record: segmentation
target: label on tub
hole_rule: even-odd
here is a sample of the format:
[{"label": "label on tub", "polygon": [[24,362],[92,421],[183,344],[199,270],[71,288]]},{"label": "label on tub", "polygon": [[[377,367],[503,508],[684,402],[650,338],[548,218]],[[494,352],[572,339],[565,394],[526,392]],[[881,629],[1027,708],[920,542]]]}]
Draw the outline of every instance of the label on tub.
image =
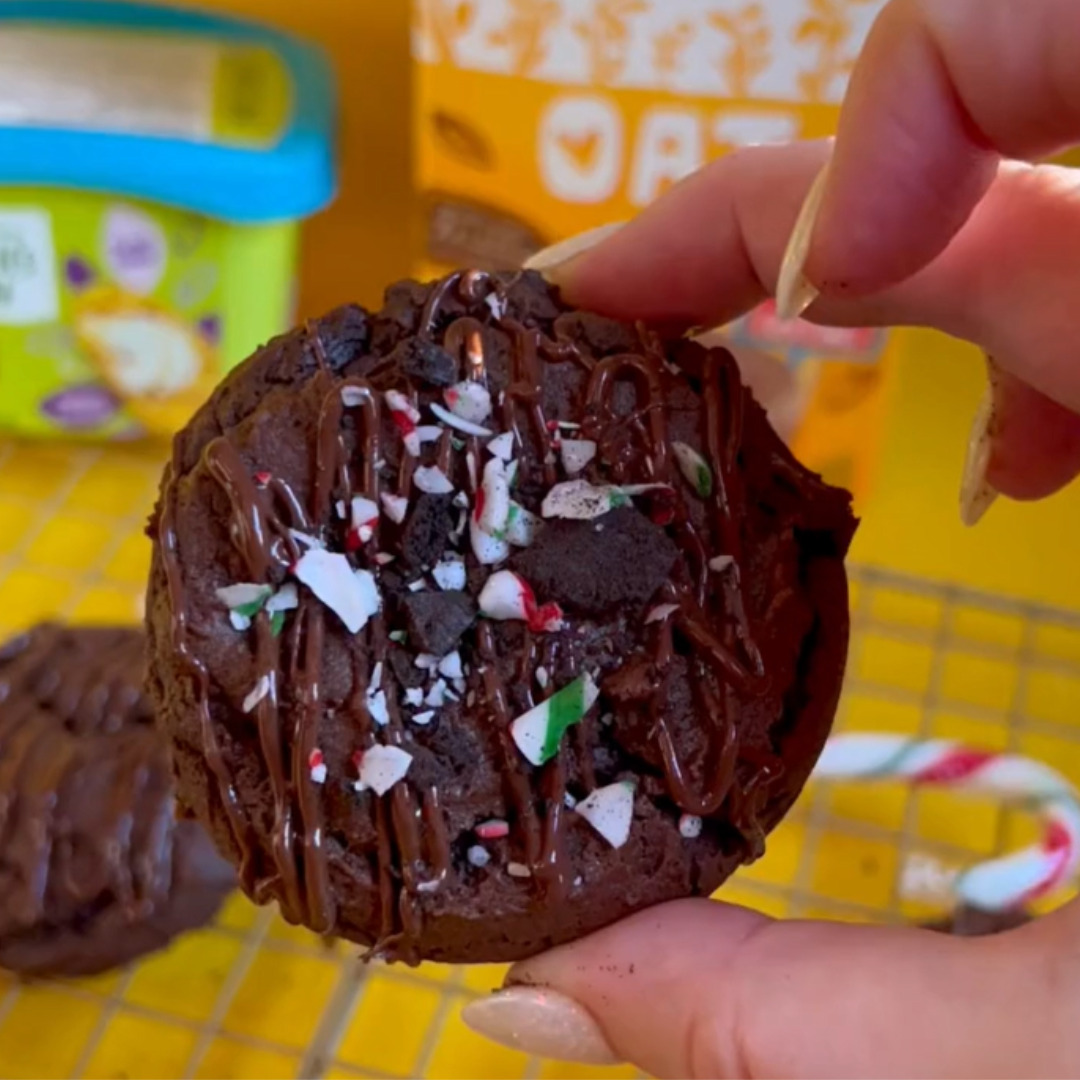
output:
[{"label": "label on tub", "polygon": [[131,30],[120,31],[12,26],[0,31],[0,126],[40,127],[179,138],[197,142],[256,145],[270,145],[280,137],[287,124],[290,106],[290,79],[279,57],[268,48],[191,35],[163,35]]},{"label": "label on tub", "polygon": [[51,218],[46,211],[35,209],[0,210],[0,325],[23,326],[50,321],[58,317],[59,297]]}]

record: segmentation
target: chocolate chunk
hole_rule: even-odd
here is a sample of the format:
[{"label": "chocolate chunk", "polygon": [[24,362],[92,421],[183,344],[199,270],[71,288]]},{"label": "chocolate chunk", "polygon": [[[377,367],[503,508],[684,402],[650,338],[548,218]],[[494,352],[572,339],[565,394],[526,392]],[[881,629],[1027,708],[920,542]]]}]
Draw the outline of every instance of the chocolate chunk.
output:
[{"label": "chocolate chunk", "polygon": [[515,559],[515,569],[525,577],[541,601],[556,600],[568,610],[590,615],[599,615],[623,605],[635,608],[646,603],[667,580],[678,557],[678,550],[666,533],[634,508],[622,507],[591,521],[551,520],[541,528],[532,546]]},{"label": "chocolate chunk", "polygon": [[410,377],[437,387],[447,387],[458,381],[458,366],[453,356],[446,350],[430,341],[418,338],[410,338],[401,342],[395,349],[390,358],[402,372]]},{"label": "chocolate chunk", "polygon": [[435,564],[440,560],[448,545],[448,537],[454,526],[452,496],[422,493],[415,500],[405,524],[401,540],[401,555],[406,565],[415,570]]},{"label": "chocolate chunk", "polygon": [[467,593],[456,591],[423,591],[409,595],[403,603],[410,645],[418,650],[441,657],[452,651],[461,637],[473,622],[477,612],[475,601]]}]

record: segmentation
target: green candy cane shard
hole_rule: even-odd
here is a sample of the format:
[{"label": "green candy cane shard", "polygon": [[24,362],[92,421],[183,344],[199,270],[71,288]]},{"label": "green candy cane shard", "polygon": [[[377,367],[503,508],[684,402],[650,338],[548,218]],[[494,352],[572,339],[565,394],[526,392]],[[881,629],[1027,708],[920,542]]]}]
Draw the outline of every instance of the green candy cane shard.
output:
[{"label": "green candy cane shard", "polygon": [[276,638],[280,635],[283,629],[285,621],[285,612],[280,610],[275,612],[271,615],[270,622],[270,628],[272,636]]},{"label": "green candy cane shard", "polygon": [[563,687],[549,698],[515,719],[511,725],[511,735],[524,757],[537,767],[558,755],[562,739],[568,729],[582,720],[599,696],[599,688],[590,674],[586,673]]},{"label": "green candy cane shard", "polygon": [[694,448],[684,442],[674,442],[671,446],[680,470],[684,478],[691,486],[699,497],[706,498],[712,494],[713,488],[713,474],[707,462]]}]

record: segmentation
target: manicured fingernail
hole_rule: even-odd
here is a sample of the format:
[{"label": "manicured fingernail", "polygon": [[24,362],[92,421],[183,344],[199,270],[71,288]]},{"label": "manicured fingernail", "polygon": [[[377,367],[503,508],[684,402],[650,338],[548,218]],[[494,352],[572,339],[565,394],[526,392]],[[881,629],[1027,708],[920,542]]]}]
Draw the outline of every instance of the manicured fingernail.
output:
[{"label": "manicured fingernail", "polygon": [[595,1020],[581,1005],[561,993],[538,987],[512,987],[472,1002],[462,1012],[463,1019],[473,1030],[499,1044],[540,1056],[583,1064],[608,1065],[619,1063],[621,1059],[614,1053]]},{"label": "manicured fingernail", "polygon": [[533,254],[524,264],[524,269],[535,270],[547,276],[580,255],[596,246],[623,227],[623,221],[598,226],[556,243]]},{"label": "manicured fingernail", "polygon": [[991,448],[990,430],[993,419],[993,383],[987,385],[973,422],[965,459],[960,489],[960,513],[962,522],[969,527],[978,523],[997,497],[998,491],[986,480]]},{"label": "manicured fingernail", "polygon": [[783,319],[793,319],[799,316],[812,304],[820,293],[805,275],[804,270],[827,181],[828,169],[827,163],[816,178],[807,194],[795,224],[782,260],[777,284],[776,303],[777,315]]}]

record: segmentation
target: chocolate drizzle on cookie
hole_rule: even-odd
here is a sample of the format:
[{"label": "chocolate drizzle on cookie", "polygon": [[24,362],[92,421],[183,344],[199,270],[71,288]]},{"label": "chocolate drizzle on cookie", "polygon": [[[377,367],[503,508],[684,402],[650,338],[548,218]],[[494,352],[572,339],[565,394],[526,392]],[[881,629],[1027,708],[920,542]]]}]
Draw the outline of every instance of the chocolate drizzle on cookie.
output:
[{"label": "chocolate drizzle on cookie", "polygon": [[[328,366],[317,325],[306,329],[316,368],[302,392],[319,403],[303,494],[280,478],[260,474],[223,433],[205,442],[198,465],[226,502],[231,544],[254,601],[232,619],[251,639],[255,687],[245,699],[273,799],[268,846],[238,791],[237,761],[211,720],[211,684],[188,625],[189,593],[174,521],[181,462],[165,478],[157,526],[158,550],[167,587],[173,652],[185,663],[207,760],[241,863],[242,884],[257,899],[277,898],[287,919],[329,933],[340,925],[326,835],[327,783],[346,783],[347,794],[370,808],[375,840],[363,851],[377,883],[379,928],[372,952],[415,962],[427,910],[454,878],[480,863],[465,860],[430,768],[412,767],[419,734],[448,700],[477,714],[502,777],[513,872],[539,904],[558,901],[576,886],[567,825],[573,817],[570,777],[589,794],[615,778],[602,713],[617,734],[634,726],[646,733],[644,756],[657,762],[655,782],[639,794],[669,807],[673,831],[685,814],[708,819],[722,812],[754,854],[764,831],[758,819],[783,771],[779,755],[740,739],[739,708],[771,686],[758,636],[794,588],[791,568],[777,569],[773,604],[754,618],[745,580],[742,524],[748,512],[740,461],[747,394],[727,353],[699,350],[694,391],[668,364],[658,338],[639,327],[635,350],[591,355],[557,319],[549,336],[508,303],[514,280],[464,270],[431,286],[407,338],[339,373]],[[616,588],[595,593],[596,612],[534,594],[528,580],[529,545],[549,529],[587,537],[591,559],[603,555],[593,536],[631,520],[625,543],[656,546],[659,589],[624,590],[636,651],[591,669],[574,637],[594,633]],[[460,646],[440,656],[423,652],[418,621],[440,596],[462,617]],[[331,703],[324,693],[326,650],[352,618],[358,628],[348,639],[349,693]],[[674,670],[685,680],[697,720],[692,763],[672,726],[668,699]],[[428,558],[442,547],[468,586],[417,602],[412,588],[430,589]],[[349,777],[322,756],[328,728],[348,724],[356,747]],[[691,394],[699,414],[696,449],[670,431],[676,390]],[[364,776],[364,756],[376,746],[399,749],[384,793]],[[498,583],[498,605],[469,624],[474,598],[507,567]],[[576,389],[552,407],[546,384],[566,365]],[[499,619],[521,625],[516,667],[509,668]],[[272,610],[267,599],[292,580],[302,581],[295,608]],[[329,577],[323,590],[298,569],[313,553]],[[373,519],[349,524],[352,506],[383,508]],[[573,695],[597,680],[601,701]],[[490,353],[492,335],[501,336],[499,369]],[[562,439],[573,439],[578,457],[560,454]]]}]

